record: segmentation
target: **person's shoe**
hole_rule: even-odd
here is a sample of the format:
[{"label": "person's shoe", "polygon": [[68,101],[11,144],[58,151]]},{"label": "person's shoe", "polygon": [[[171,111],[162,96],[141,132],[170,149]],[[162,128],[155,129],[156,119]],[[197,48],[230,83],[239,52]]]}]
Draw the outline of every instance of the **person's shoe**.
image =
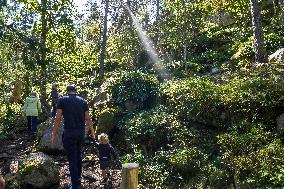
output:
[{"label": "person's shoe", "polygon": [[[69,185],[68,185],[66,189],[74,189],[76,188],[72,186],[72,184],[71,184]],[[77,188],[78,188],[78,187],[77,186]]]},{"label": "person's shoe", "polygon": [[[66,188],[68,189],[74,189],[76,188],[72,187],[72,185],[71,185]],[[77,189],[80,189],[80,187],[77,187]]]}]

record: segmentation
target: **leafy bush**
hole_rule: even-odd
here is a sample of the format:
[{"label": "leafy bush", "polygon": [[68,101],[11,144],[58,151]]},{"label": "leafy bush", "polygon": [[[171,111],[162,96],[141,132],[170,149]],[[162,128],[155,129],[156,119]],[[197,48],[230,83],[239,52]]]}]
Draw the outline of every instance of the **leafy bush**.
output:
[{"label": "leafy bush", "polygon": [[155,102],[157,94],[158,86],[159,85],[158,81],[154,76],[144,73],[140,71],[134,71],[126,72],[114,74],[113,77],[108,79],[106,84],[107,90],[112,97],[112,104],[118,106],[125,108],[125,102],[129,101],[137,105],[139,109],[149,108],[153,106]]},{"label": "leafy bush", "polygon": [[235,28],[228,28],[221,30],[220,28],[216,29],[217,28],[212,28],[212,31],[210,30],[205,33],[202,33],[197,36],[193,39],[189,45],[189,48],[191,53],[189,57],[190,57],[190,62],[196,63],[200,65],[204,65],[202,71],[206,71],[206,65],[210,64],[212,65],[222,63],[228,60],[229,60],[232,55],[231,49],[229,44],[231,43],[232,39],[236,33]]},{"label": "leafy bush", "polygon": [[114,107],[110,108],[105,108],[101,110],[96,112],[96,117],[98,120],[97,127],[96,129],[97,133],[103,133],[101,132],[109,133],[109,131],[115,127],[119,120],[119,116],[120,116],[122,112],[121,108],[117,107]]},{"label": "leafy bush", "polygon": [[203,168],[206,163],[207,157],[208,159],[207,155],[202,152],[196,147],[191,147],[183,146],[171,152],[171,155],[169,155],[169,162],[172,167],[185,178],[188,178],[196,176],[201,172]]},{"label": "leafy bush", "polygon": [[[163,189],[168,188],[167,185],[167,181],[171,179],[170,178],[171,173],[167,166],[166,166],[165,162],[167,154],[166,155],[163,151],[151,158],[148,158],[144,155],[143,155],[142,151],[136,149],[135,147],[134,153],[126,155],[124,158],[124,163],[130,162],[134,162],[139,164],[139,183],[140,183],[149,188]],[[173,181],[172,179],[171,182]]]},{"label": "leafy bush", "polygon": [[248,61],[252,61],[254,57],[254,49],[253,42],[253,38],[252,36],[247,39],[248,40],[242,41],[237,41],[235,45],[232,47],[234,48],[236,53],[232,56],[232,60],[239,61],[247,60]]},{"label": "leafy bush", "polygon": [[180,121],[194,121],[219,128],[223,128],[228,126],[237,119],[240,120],[244,118],[256,119],[259,121],[264,122],[275,123],[275,118],[283,110],[284,98],[284,85],[278,80],[271,77],[262,77],[258,75],[232,79],[226,84],[220,84],[218,85],[206,79],[200,78],[193,78],[186,80],[180,80],[170,81],[162,85],[160,90],[161,96],[161,103],[168,107],[170,111],[177,115]]},{"label": "leafy bush", "polygon": [[148,111],[144,111],[134,114],[125,120],[120,123],[120,127],[124,130],[126,138],[131,141],[131,143],[142,146],[147,154],[151,155],[155,151],[160,148],[167,147],[167,145],[173,143],[175,138],[175,134],[179,135],[180,130],[186,132],[186,128],[180,125],[180,123],[175,120],[174,116],[169,114],[165,111],[165,107],[160,106]]},{"label": "leafy bush", "polygon": [[[277,187],[282,186],[284,179],[283,174],[284,166],[284,162],[283,158],[284,150],[279,139],[269,132],[264,130],[262,125],[256,124],[246,125],[249,123],[243,123],[235,129],[229,133],[223,134],[218,137],[219,139],[218,143],[220,144],[221,156],[221,162],[226,169],[234,175],[236,182],[245,183],[256,188],[258,187],[269,186]],[[238,128],[246,128],[244,130]]]},{"label": "leafy bush", "polygon": [[161,102],[165,104],[169,109],[177,115],[180,120],[185,121],[195,121],[206,124],[211,125],[217,126],[219,121],[219,108],[220,102],[218,94],[218,89],[216,85],[210,81],[206,79],[198,78],[193,78],[186,80],[180,80],[170,81],[166,83],[161,86]]},{"label": "leafy bush", "polygon": [[[241,42],[237,41],[233,48],[233,50],[234,48],[236,53],[232,56],[232,59],[237,61],[241,61],[245,60],[249,61],[253,61],[254,59],[255,52],[254,51],[254,37],[252,36]],[[284,45],[284,37],[275,33],[269,33],[265,35],[264,36],[265,46],[268,53],[269,54],[273,53],[280,48],[282,48]]]},{"label": "leafy bush", "polygon": [[224,188],[230,188],[228,187],[229,179],[228,181],[228,176],[225,170],[211,164],[210,163],[207,167],[206,173],[204,175],[205,179],[206,178],[208,179],[205,181],[207,186],[209,186],[211,188],[217,188],[215,189]]},{"label": "leafy bush", "polygon": [[270,33],[266,35],[265,36],[265,40],[267,51],[270,54],[274,53],[277,50],[281,48],[283,48],[284,44],[284,37],[274,33]]},{"label": "leafy bush", "polygon": [[221,98],[221,102],[225,108],[229,111],[231,116],[242,120],[242,117],[251,118],[251,119],[256,116],[260,121],[264,121],[269,122],[275,120],[278,111],[283,107],[284,101],[284,96],[282,95],[284,91],[284,85],[277,81],[272,78],[266,78],[255,76],[257,77],[251,77],[239,79],[235,79],[231,80],[228,84],[222,86],[220,91],[222,91]]}]

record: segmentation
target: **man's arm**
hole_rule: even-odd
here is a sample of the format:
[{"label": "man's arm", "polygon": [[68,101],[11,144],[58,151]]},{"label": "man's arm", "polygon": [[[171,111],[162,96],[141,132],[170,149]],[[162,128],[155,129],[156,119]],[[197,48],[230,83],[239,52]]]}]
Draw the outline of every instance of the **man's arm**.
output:
[{"label": "man's arm", "polygon": [[57,133],[58,128],[59,128],[62,116],[62,109],[57,109],[56,114],[56,116],[53,124],[51,138],[51,143],[54,144],[56,143]]},{"label": "man's arm", "polygon": [[86,111],[85,114],[85,119],[89,128],[91,132],[91,137],[94,138],[95,138],[95,133],[96,135],[94,128],[93,129],[93,124],[92,120],[88,111]]}]

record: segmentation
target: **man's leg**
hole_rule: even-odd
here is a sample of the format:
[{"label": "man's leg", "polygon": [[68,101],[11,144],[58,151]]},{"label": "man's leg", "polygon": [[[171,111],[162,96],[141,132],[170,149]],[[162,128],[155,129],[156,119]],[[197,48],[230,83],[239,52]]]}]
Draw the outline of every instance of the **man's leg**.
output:
[{"label": "man's leg", "polygon": [[64,140],[64,143],[63,144],[66,151],[69,163],[69,169],[71,177],[72,187],[72,189],[78,189],[78,179],[79,181],[78,174],[79,170],[78,169],[78,154],[77,156],[78,150],[77,143],[76,139],[72,138],[68,138],[65,134],[63,142]]},{"label": "man's leg", "polygon": [[78,174],[78,181],[77,179],[79,186],[81,182],[82,166],[82,145],[83,141],[79,140],[77,144],[77,150],[78,148],[77,153],[77,158],[78,162],[77,160]]}]

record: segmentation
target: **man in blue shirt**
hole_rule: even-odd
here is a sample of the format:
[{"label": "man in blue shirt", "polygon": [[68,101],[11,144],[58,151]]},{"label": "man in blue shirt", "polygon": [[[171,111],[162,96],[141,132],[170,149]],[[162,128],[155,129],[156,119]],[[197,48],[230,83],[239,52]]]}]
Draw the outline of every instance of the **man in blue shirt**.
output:
[{"label": "man in blue shirt", "polygon": [[57,131],[61,121],[62,115],[64,119],[64,124],[63,145],[67,154],[68,159],[69,163],[69,170],[70,172],[72,185],[71,185],[70,189],[78,189],[80,182],[82,170],[82,166],[81,147],[83,142],[85,130],[85,120],[91,132],[91,136],[95,139],[95,132],[93,127],[93,123],[88,110],[88,105],[86,101],[82,98],[76,94],[76,87],[71,85],[67,87],[67,96],[63,96],[63,97],[59,99],[57,107],[56,116],[52,130],[52,134],[51,141],[52,139],[52,144],[56,144],[56,139]]}]

